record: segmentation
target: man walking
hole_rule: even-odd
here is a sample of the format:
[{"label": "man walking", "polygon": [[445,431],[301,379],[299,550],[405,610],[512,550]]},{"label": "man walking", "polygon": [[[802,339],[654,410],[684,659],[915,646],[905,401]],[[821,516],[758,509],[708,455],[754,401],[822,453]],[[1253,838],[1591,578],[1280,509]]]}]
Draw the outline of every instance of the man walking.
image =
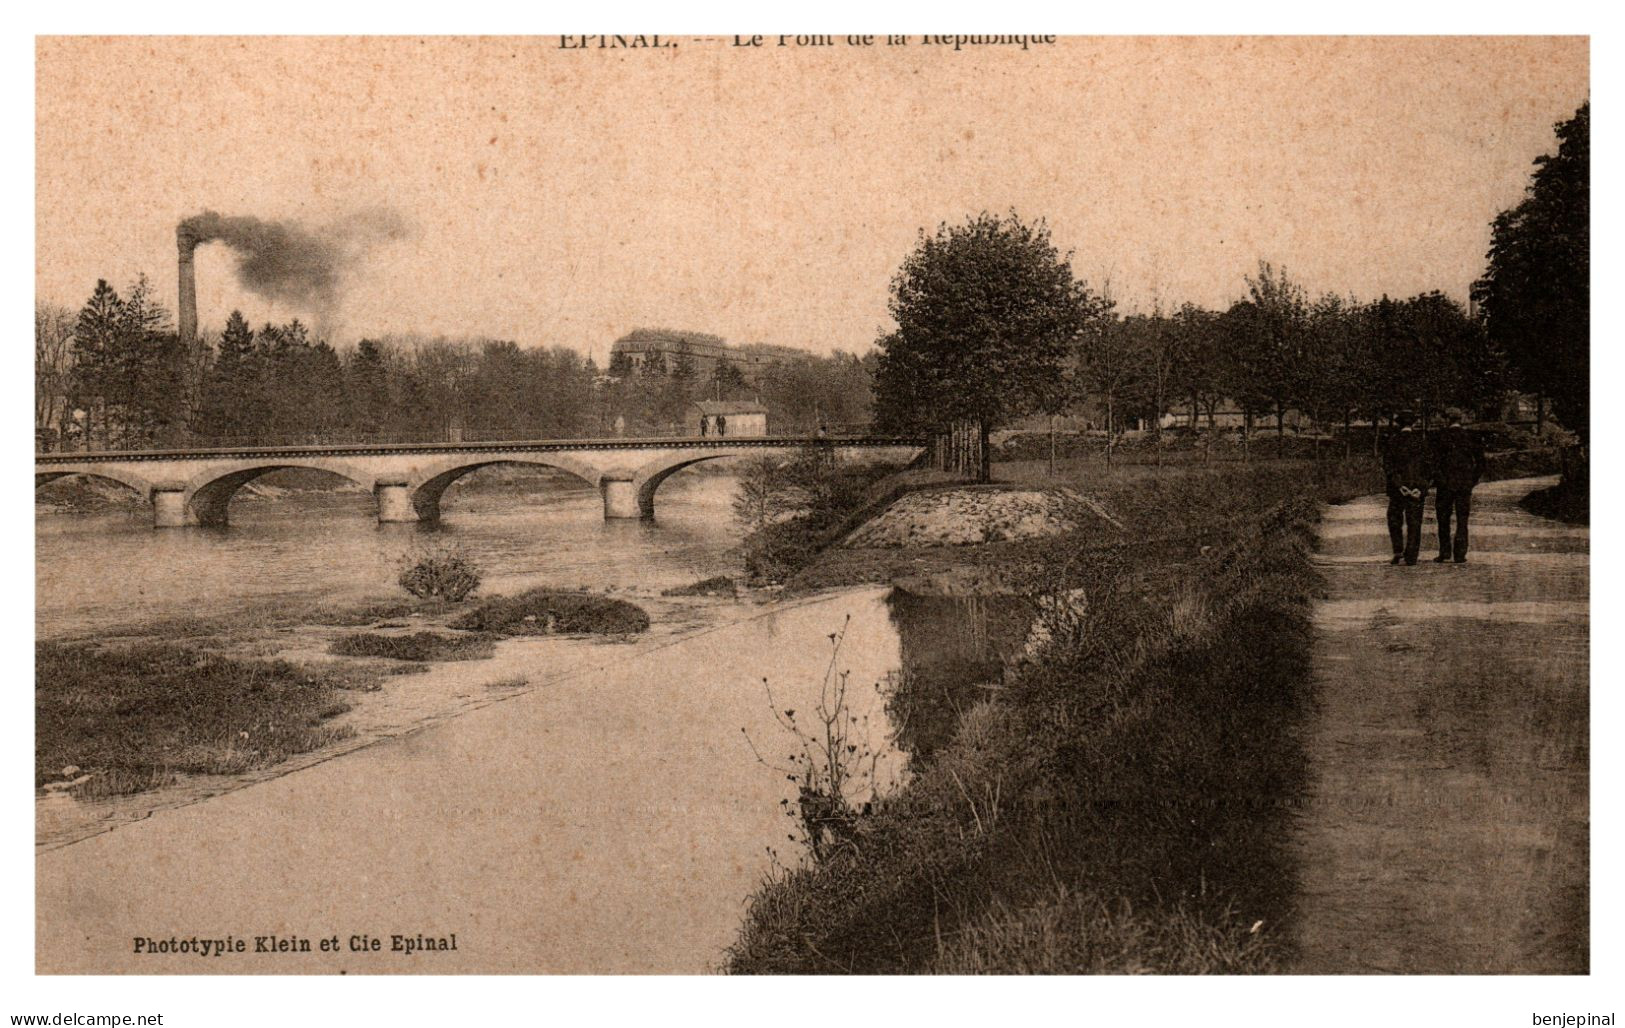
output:
[{"label": "man walking", "polygon": [[1384,442],[1383,461],[1388,496],[1387,521],[1393,552],[1391,564],[1415,565],[1418,559],[1425,498],[1429,477],[1427,445],[1423,434],[1414,430],[1415,416],[1411,411],[1401,411],[1394,420],[1400,431],[1391,434]]},{"label": "man walking", "polygon": [[[1484,473],[1486,461],[1481,439],[1465,430],[1463,412],[1453,408],[1446,413],[1447,427],[1439,434],[1434,451],[1435,478],[1437,489],[1435,506],[1439,538],[1439,553],[1434,562],[1466,563],[1469,540],[1468,521],[1470,513],[1472,491]],[[1452,542],[1452,518],[1455,522],[1454,538]]]}]

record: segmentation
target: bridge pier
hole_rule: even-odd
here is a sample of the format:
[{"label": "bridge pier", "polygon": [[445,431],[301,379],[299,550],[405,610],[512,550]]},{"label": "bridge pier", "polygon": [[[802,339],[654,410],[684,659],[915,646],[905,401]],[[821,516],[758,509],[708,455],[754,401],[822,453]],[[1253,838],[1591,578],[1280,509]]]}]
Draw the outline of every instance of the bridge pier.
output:
[{"label": "bridge pier", "polygon": [[154,511],[154,528],[185,527],[188,523],[185,491],[179,488],[155,488],[150,496]]},{"label": "bridge pier", "polygon": [[375,489],[379,523],[404,523],[415,522],[419,520],[417,512],[411,500],[408,483],[401,481],[381,481],[376,482]]},{"label": "bridge pier", "polygon": [[604,506],[604,516],[606,520],[617,519],[635,519],[654,516],[652,509],[646,512],[641,509],[635,482],[629,478],[606,478],[601,483]]}]

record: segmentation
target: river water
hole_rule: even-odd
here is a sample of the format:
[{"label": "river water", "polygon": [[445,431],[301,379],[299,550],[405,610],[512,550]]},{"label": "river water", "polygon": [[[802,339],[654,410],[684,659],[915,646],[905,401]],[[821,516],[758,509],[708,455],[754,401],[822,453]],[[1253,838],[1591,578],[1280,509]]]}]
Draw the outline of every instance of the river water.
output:
[{"label": "river water", "polygon": [[227,614],[271,600],[349,601],[402,595],[394,581],[405,558],[430,548],[454,545],[486,572],[482,593],[495,594],[533,586],[664,589],[739,568],[729,549],[738,542],[730,507],[736,481],[728,475],[681,474],[661,488],[657,521],[605,521],[597,491],[561,485],[532,493],[477,492],[457,486],[448,491],[439,527],[376,523],[373,497],[357,491],[291,493],[275,499],[240,496],[232,502],[229,527],[153,530],[147,509],[90,514],[41,514],[36,517],[36,627],[41,638],[90,633],[115,626],[186,614]]},{"label": "river water", "polygon": [[[628,646],[541,639],[503,642],[492,662],[438,666],[411,687],[468,690],[468,674],[529,675],[538,687],[435,725],[38,854],[38,967],[62,972],[695,972],[717,968],[740,925],[747,899],[774,865],[801,861],[793,755],[818,738],[817,713],[839,704],[870,777],[854,785],[854,802],[904,781],[912,757],[944,743],[960,710],[981,698],[1025,624],[1021,612],[973,599],[927,599],[863,587],[769,607],[719,606],[712,626]],[[539,495],[472,494],[451,502],[442,529],[374,525],[368,496],[340,494],[234,502],[230,529],[154,532],[144,515],[41,515],[37,543],[40,634],[60,635],[192,611],[227,612],[273,599],[320,600],[399,594],[393,580],[402,557],[427,544],[454,542],[488,571],[487,593],[536,584],[650,589],[737,570],[729,477],[696,476],[662,492],[657,522],[603,522],[598,495],[580,490]],[[316,941],[314,951],[201,961],[196,956],[136,956],[132,937],[277,935]],[[445,937],[455,932],[457,951],[405,957],[389,949],[391,934]],[[353,935],[385,938],[383,952],[350,949]],[[590,657],[548,647],[597,646]],[[324,953],[318,940],[336,937],[342,950]]]}]

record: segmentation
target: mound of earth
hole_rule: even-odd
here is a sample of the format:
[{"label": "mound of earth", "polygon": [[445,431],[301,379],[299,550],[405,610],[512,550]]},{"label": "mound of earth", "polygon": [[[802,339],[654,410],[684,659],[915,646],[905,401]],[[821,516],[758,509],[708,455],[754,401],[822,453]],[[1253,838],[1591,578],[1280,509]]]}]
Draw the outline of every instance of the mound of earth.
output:
[{"label": "mound of earth", "polygon": [[897,547],[919,545],[967,545],[1044,537],[1070,533],[1092,522],[1104,521],[1116,527],[1118,523],[1094,501],[1071,489],[1015,489],[961,488],[912,493],[899,498],[880,515],[854,530],[843,543],[849,547]]}]

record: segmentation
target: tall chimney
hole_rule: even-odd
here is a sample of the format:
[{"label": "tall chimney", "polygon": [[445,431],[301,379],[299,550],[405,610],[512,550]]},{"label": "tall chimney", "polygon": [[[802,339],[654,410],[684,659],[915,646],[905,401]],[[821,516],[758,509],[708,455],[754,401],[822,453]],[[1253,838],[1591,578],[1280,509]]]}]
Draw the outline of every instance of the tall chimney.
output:
[{"label": "tall chimney", "polygon": [[182,346],[188,349],[196,342],[197,327],[196,291],[194,267],[194,252],[199,242],[185,224],[177,226],[176,233],[178,253],[178,277],[179,289],[177,314],[179,337]]}]

